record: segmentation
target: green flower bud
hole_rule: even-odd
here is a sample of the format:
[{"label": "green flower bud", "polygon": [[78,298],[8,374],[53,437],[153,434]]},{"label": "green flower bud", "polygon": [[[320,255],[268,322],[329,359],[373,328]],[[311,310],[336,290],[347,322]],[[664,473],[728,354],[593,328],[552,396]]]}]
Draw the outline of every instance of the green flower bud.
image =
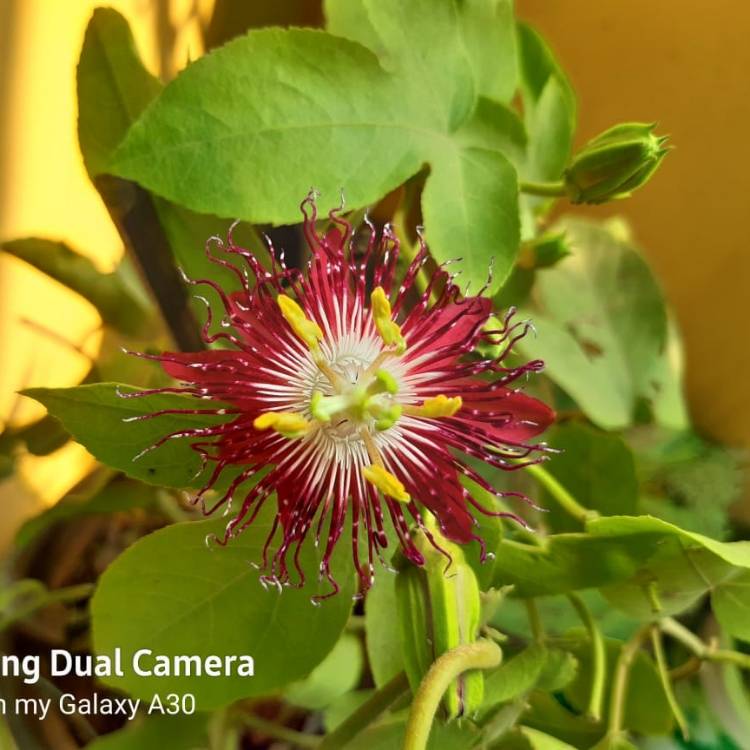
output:
[{"label": "green flower bud", "polygon": [[608,129],[589,142],[571,161],[564,173],[565,190],[573,203],[587,203],[596,204],[629,196],[632,191],[640,187],[648,181],[669,149],[664,145],[668,137],[653,135],[655,124],[633,123],[624,123]]},{"label": "green flower bud", "polygon": [[[406,671],[412,690],[416,690],[433,662],[444,653],[458,646],[476,641],[481,623],[481,601],[479,588],[475,573],[466,560],[460,547],[445,539],[432,519],[427,525],[437,544],[451,557],[451,562],[432,545],[422,533],[415,535],[415,543],[426,560],[422,568],[406,562],[398,573],[396,588],[402,647]],[[444,697],[444,704],[448,718],[471,715],[481,707],[484,694],[484,677],[481,671],[469,671],[458,678],[449,688]]]}]

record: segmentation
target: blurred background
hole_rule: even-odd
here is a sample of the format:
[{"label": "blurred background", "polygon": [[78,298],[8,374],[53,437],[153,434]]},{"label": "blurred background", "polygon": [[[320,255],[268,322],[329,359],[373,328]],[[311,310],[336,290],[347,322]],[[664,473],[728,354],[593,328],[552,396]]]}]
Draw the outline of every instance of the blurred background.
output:
[{"label": "blurred background", "polygon": [[[579,95],[578,144],[621,120],[660,121],[659,133],[670,133],[676,149],[646,188],[624,203],[582,211],[602,217],[620,212],[628,218],[675,311],[685,341],[687,389],[693,420],[705,436],[742,449],[750,444],[750,370],[745,328],[750,292],[750,257],[744,220],[750,188],[750,145],[745,132],[750,113],[747,72],[750,68],[750,49],[746,37],[750,6],[735,0],[716,0],[711,3],[634,0],[555,2],[548,0],[517,0],[518,15],[536,25],[556,50]],[[4,104],[0,127],[0,240],[30,236],[60,239],[91,258],[102,271],[112,270],[122,251],[118,235],[83,168],[76,136],[75,68],[86,24],[96,3],[88,0],[0,0],[0,98]],[[0,253],[0,425],[28,423],[44,411],[15,392],[26,386],[63,386],[78,383],[88,370],[100,338],[98,313],[88,303],[16,259]],[[129,19],[142,55],[152,71],[166,80],[205,49],[226,40],[226,29],[297,20],[312,24],[320,22],[320,4],[311,0],[248,3],[237,0],[114,0],[109,3]],[[48,458],[24,457],[13,477],[0,480],[0,502],[5,510],[0,532],[0,550],[23,518],[41,506],[56,502],[93,464],[83,448],[71,442]],[[748,496],[737,512],[750,517]]]}]

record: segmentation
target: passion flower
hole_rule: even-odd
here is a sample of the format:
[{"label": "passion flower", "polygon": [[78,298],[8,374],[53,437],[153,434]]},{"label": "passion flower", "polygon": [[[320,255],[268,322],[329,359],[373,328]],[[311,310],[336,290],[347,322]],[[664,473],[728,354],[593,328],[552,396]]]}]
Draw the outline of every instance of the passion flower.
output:
[{"label": "passion flower", "polygon": [[[249,526],[268,499],[277,504],[276,518],[263,551],[264,583],[291,585],[290,563],[298,570],[297,586],[305,580],[298,561],[300,548],[312,528],[316,544],[325,539],[320,571],[338,592],[329,561],[347,522],[351,524],[353,557],[363,592],[372,584],[375,558],[388,543],[383,514],[388,514],[407,559],[420,566],[426,561],[410,534],[410,523],[439,548],[425,521],[425,510],[434,515],[442,535],[455,543],[482,542],[471,509],[523,522],[518,515],[481,506],[461,483],[462,475],[497,497],[520,494],[497,491],[465,461],[468,456],[509,471],[543,459],[544,444],[528,443],[553,421],[551,409],[512,386],[544,365],[540,360],[506,368],[502,361],[529,325],[513,320],[512,311],[493,329],[491,302],[484,296],[463,296],[444,266],[426,274],[430,256],[422,238],[411,262],[401,263],[399,242],[389,225],[379,235],[371,224],[366,247],[357,252],[351,225],[335,210],[329,214],[331,228],[324,234],[317,233],[315,197],[310,195],[301,205],[310,259],[304,271],[289,268],[271,247],[269,269],[254,254],[233,244],[231,229],[226,243],[213,237],[206,246],[210,260],[235,272],[240,288],[230,294],[208,278],[189,282],[213,287],[224,305],[220,332],[213,332],[210,310],[202,334],[207,344],[224,341],[232,348],[145,356],[160,361],[168,374],[183,383],[179,387],[136,392],[136,396],[159,392],[179,392],[215,403],[215,408],[183,412],[230,416],[215,426],[181,430],[162,437],[149,451],[174,438],[186,438],[214,470],[195,498],[208,514],[242,496],[241,503],[219,542],[223,544]],[[226,469],[241,471],[208,509],[204,501]],[[482,356],[475,350],[480,343],[495,344],[495,356]],[[366,534],[367,563],[361,561],[359,538]],[[241,493],[242,485],[268,467],[272,468]]]}]

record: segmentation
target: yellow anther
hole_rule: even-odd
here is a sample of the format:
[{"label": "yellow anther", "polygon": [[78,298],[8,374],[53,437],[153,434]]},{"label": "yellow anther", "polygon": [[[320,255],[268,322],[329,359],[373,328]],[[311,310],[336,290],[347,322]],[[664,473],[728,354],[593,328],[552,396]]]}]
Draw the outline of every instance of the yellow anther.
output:
[{"label": "yellow anther", "polygon": [[418,417],[431,418],[452,417],[462,406],[462,397],[453,397],[449,398],[442,394],[435,397],[427,399],[419,406],[408,406],[404,407],[404,412],[409,415]]},{"label": "yellow anther", "polygon": [[398,501],[404,503],[408,503],[411,499],[400,480],[381,466],[377,465],[371,465],[363,468],[363,475],[365,479],[373,484],[381,493]]},{"label": "yellow anther", "polygon": [[300,437],[306,433],[311,424],[301,415],[293,412],[276,412],[270,411],[263,413],[256,418],[253,423],[255,429],[260,430],[273,429],[284,437],[293,438]]},{"label": "yellow anther", "polygon": [[323,332],[318,324],[308,318],[303,310],[297,302],[285,294],[279,294],[277,298],[277,302],[284,318],[289,324],[295,333],[308,347],[313,352],[318,352],[319,348],[318,341],[323,340]]},{"label": "yellow anther", "polygon": [[378,286],[373,291],[371,295],[371,308],[374,321],[377,329],[385,344],[395,346],[397,354],[403,354],[406,349],[406,342],[401,332],[400,326],[392,320],[392,313],[390,303],[382,287]]}]

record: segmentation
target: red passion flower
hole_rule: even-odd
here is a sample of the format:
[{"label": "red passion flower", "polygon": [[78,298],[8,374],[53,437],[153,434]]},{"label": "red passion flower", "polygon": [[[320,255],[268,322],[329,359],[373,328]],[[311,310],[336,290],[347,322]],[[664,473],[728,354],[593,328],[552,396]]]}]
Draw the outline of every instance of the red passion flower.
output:
[{"label": "red passion flower", "polygon": [[[224,307],[221,332],[212,333],[211,308],[202,333],[207,344],[225,340],[230,348],[153,356],[181,386],[135,392],[134,396],[174,391],[214,403],[215,408],[187,410],[183,413],[230,415],[231,419],[209,427],[186,429],[164,436],[149,451],[174,438],[186,438],[214,471],[195,499],[207,515],[242,494],[241,504],[219,542],[224,544],[251,524],[264,503],[275,495],[277,515],[263,552],[263,583],[302,585],[299,550],[312,528],[316,544],[325,539],[320,572],[339,591],[330,571],[330,558],[348,520],[351,525],[354,562],[363,592],[373,583],[374,556],[388,545],[383,516],[388,514],[406,557],[418,565],[425,562],[410,534],[410,523],[439,548],[425,521],[425,511],[433,514],[443,535],[456,543],[480,542],[471,509],[524,522],[516,514],[482,507],[460,482],[463,475],[497,497],[522,494],[497,491],[466,462],[466,455],[510,471],[543,459],[544,444],[528,442],[553,422],[552,410],[513,385],[544,366],[540,360],[506,368],[502,362],[529,324],[513,321],[513,310],[494,326],[490,299],[480,295],[464,297],[443,265],[421,284],[430,256],[420,235],[419,250],[409,263],[400,262],[399,242],[389,225],[379,235],[371,224],[367,246],[357,252],[351,225],[334,210],[329,215],[331,229],[321,236],[316,229],[316,206],[312,194],[302,204],[305,237],[311,255],[304,271],[288,267],[270,246],[271,269],[265,268],[254,254],[233,244],[231,230],[226,243],[214,237],[206,245],[210,260],[235,272],[240,288],[231,294],[209,279],[189,281],[214,288]],[[206,509],[205,497],[229,466],[241,471],[211,507]],[[475,350],[481,342],[496,344],[499,354],[488,359]],[[369,560],[361,562],[359,536],[365,533]],[[266,467],[272,467],[248,489],[240,491],[243,484]],[[149,418],[176,411],[168,410],[135,418]],[[290,574],[290,557],[298,576]]]}]

